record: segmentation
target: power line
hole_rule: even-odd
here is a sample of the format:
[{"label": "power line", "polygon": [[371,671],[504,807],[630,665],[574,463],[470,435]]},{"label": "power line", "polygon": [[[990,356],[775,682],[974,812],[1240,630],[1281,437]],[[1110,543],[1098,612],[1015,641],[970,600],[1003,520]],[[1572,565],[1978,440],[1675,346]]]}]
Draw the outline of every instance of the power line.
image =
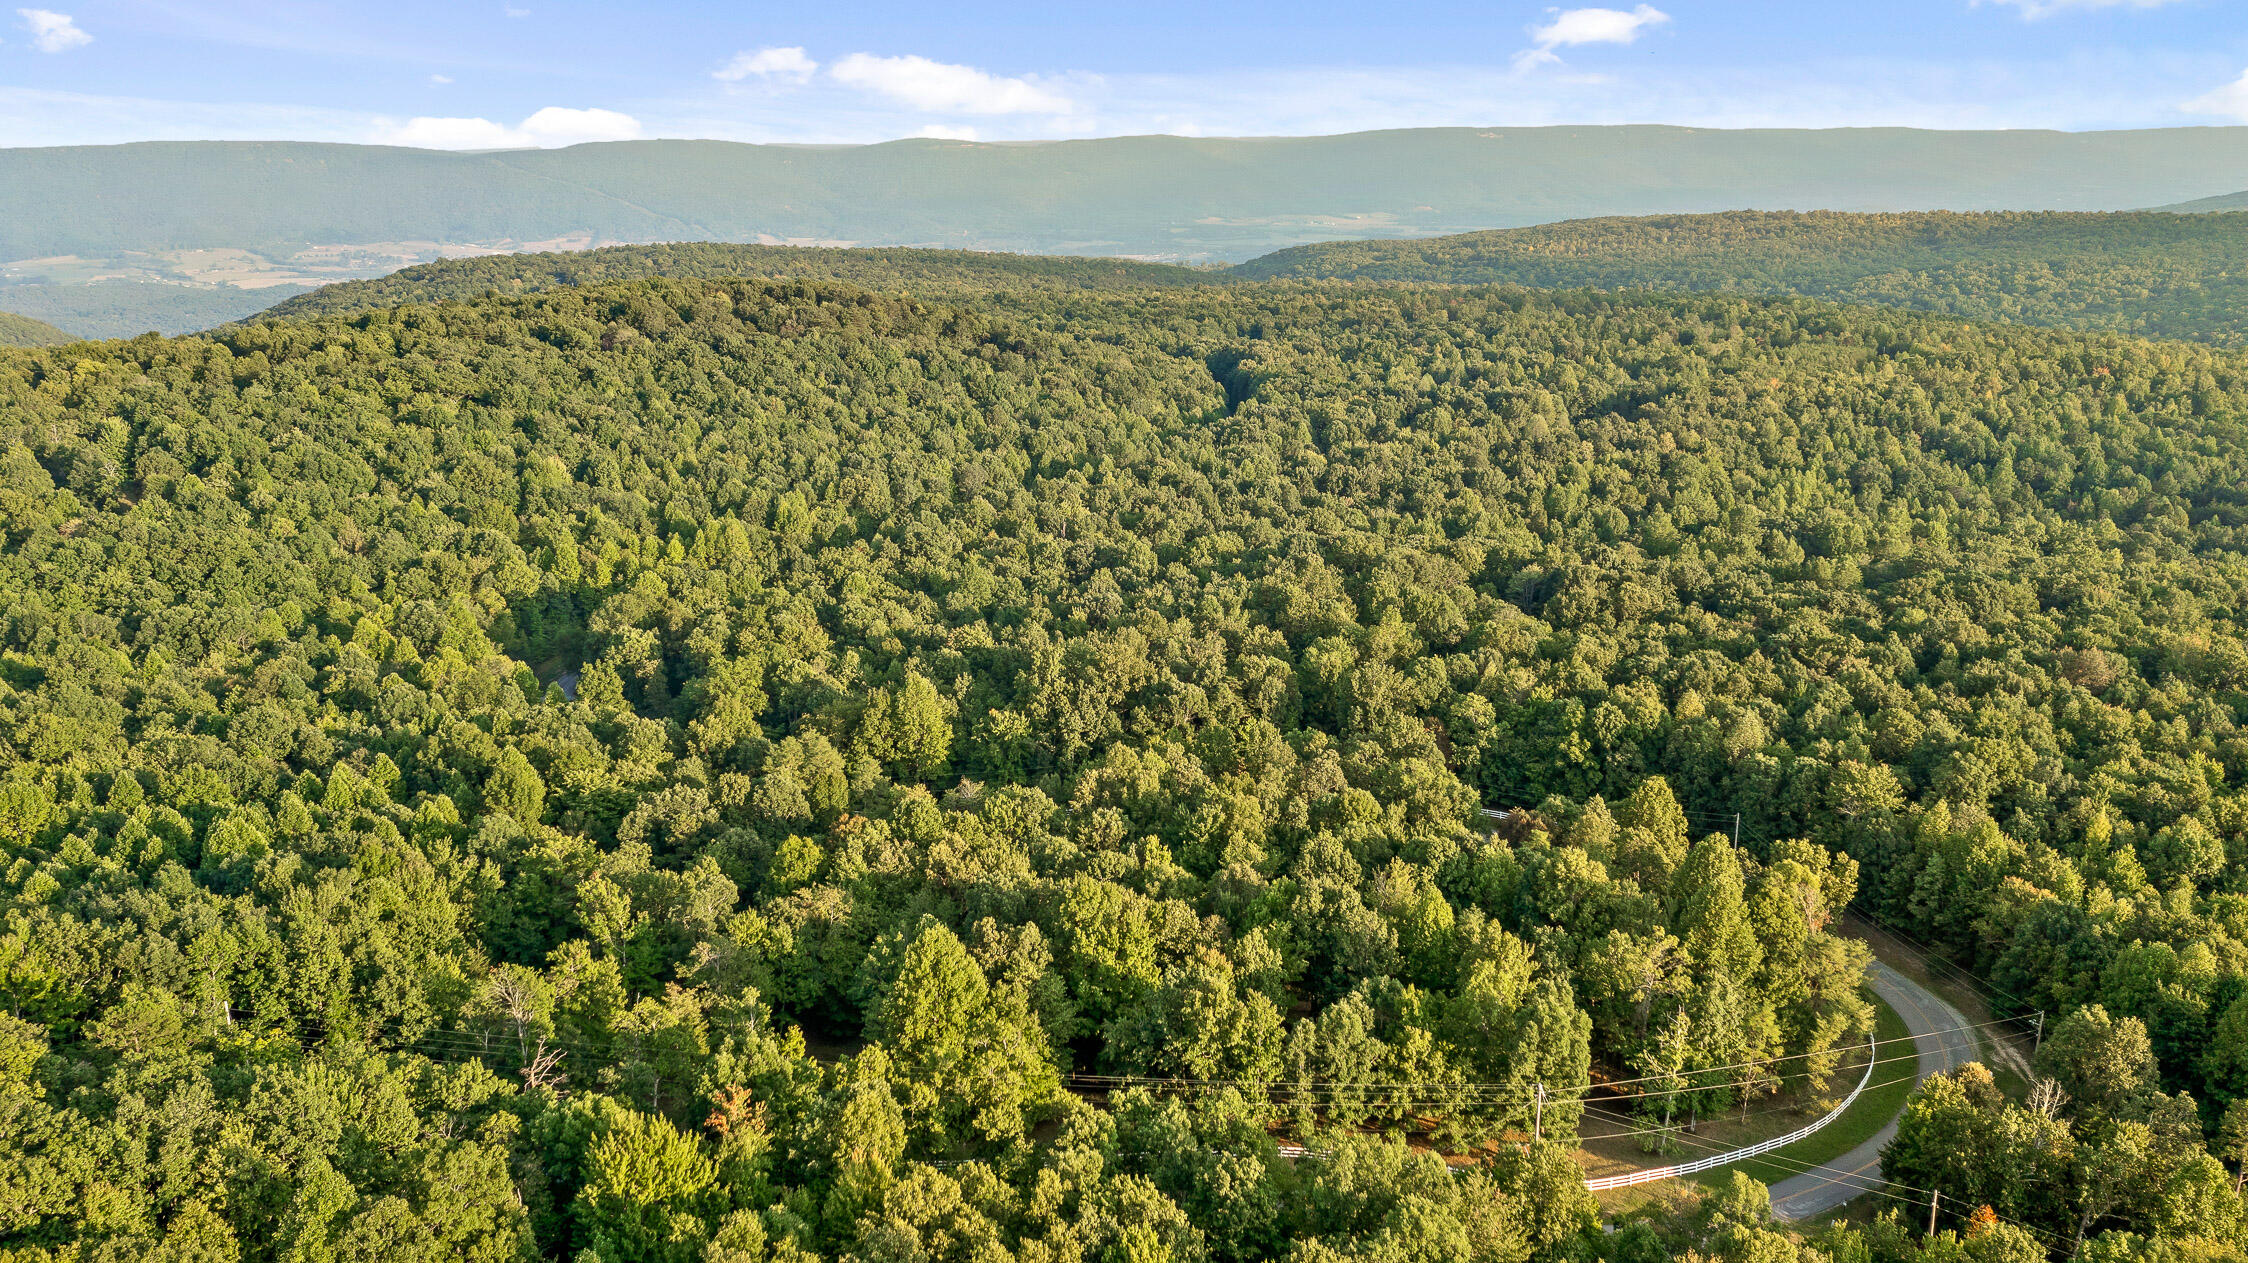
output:
[{"label": "power line", "polygon": [[[1861,1192],[1871,1192],[1917,1208],[1917,1199],[1901,1197],[1887,1191],[1888,1187],[1937,1196],[1937,1190],[1919,1188],[1889,1179],[1884,1172],[1876,1177],[1885,1188],[1873,1187],[1867,1176],[1858,1171],[1847,1171],[1826,1164],[1810,1163],[1800,1159],[1761,1155],[1744,1161],[1770,1161],[1784,1168],[1793,1168],[1793,1174],[1804,1175],[1820,1171],[1840,1178],[1829,1182],[1841,1183],[1846,1180],[1865,1182],[1854,1186]],[[2047,1230],[1999,1213],[1995,1208],[1990,1208],[1996,1218],[2056,1243],[2062,1243],[2064,1238]]]},{"label": "power line", "polygon": [[1912,948],[1927,962],[1955,976],[1988,998],[2007,1000],[2020,1007],[2027,1008],[2027,1002],[2018,995],[1979,976],[1944,957],[1936,947],[1915,938],[1870,909],[1853,906],[1850,910],[1852,914],[1870,923],[1872,928]]},{"label": "power line", "polygon": [[[1826,1173],[1849,1180],[1864,1181],[1868,1178],[1860,1171],[1847,1171],[1830,1165],[1771,1154],[1743,1161],[1772,1161],[1777,1165],[1795,1168],[1794,1174]],[[1882,1172],[1877,1176],[1882,1185],[1912,1193],[1936,1195],[1938,1190],[1909,1185],[1892,1179]],[[2036,1226],[2001,1215],[1993,1208],[1992,1213],[2000,1219],[2055,1241],[2062,1240],[2058,1236]],[[1917,1205],[1917,1200],[1898,1198],[1908,1204]],[[1867,1187],[1860,1191],[1883,1191]]]},{"label": "power line", "polygon": [[[1487,1082],[1372,1084],[1366,1082],[1270,1079],[1221,1080],[1141,1075],[1106,1075],[1085,1073],[1065,1076],[1072,1081],[1092,1086],[1149,1086],[1238,1089],[1256,1087],[1304,1090],[1334,1089],[1360,1091],[1390,1087],[1404,1089],[1439,1088],[1449,1092],[1503,1090],[1528,1094],[1516,1084]],[[1549,1095],[1558,1092],[1589,1093],[1661,1080],[1740,1070],[1758,1070],[1788,1062],[1823,1056],[1845,1056],[1864,1044],[1850,1044],[1835,1048],[1805,1052],[1749,1062],[1683,1069],[1673,1073],[1607,1080],[1577,1088],[1548,1089]],[[1774,1079],[1806,1078],[1814,1072],[1796,1071],[1721,1083],[1628,1094],[1633,1099],[1715,1090],[1730,1086],[1750,1086]],[[1912,1043],[1923,1037],[1968,1031],[2005,1023],[2006,1018],[1922,1031],[1875,1042],[1879,1046]],[[1918,1057],[1917,1051],[1875,1060],[1875,1065]]]},{"label": "power line", "polygon": [[[1987,1000],[2001,1000],[2016,1011],[2017,1015],[2002,1020],[2018,1024],[2025,1020],[2019,1013],[2029,1009],[2029,1003],[2021,997],[1959,966],[1942,955],[1930,945],[1913,938],[1871,911],[1853,902],[1850,911],[1915,950],[1922,960],[1975,990]],[[1745,812],[1713,812],[1678,804],[1679,813],[1688,819],[1729,827],[1737,846],[1744,831],[1750,839],[1770,847],[1776,841],[1760,827],[1744,825]],[[1485,776],[1485,780],[1494,788],[1505,788],[1526,799],[1530,793],[1529,787],[1510,778]],[[1533,810],[1536,805],[1524,803]]]},{"label": "power line", "polygon": [[[377,1020],[362,1032],[346,1032],[350,1037],[372,1041],[383,1037],[383,1027],[395,1021],[402,1028],[390,1033],[402,1048],[434,1055],[437,1060],[486,1058],[507,1052],[506,1044],[521,1040],[502,1031],[484,1037],[471,1032],[436,1028],[409,1036],[402,1027],[412,1019],[402,1016]],[[1393,1105],[1471,1103],[1501,1103],[1501,1099],[1472,1100],[1476,1089],[1512,1088],[1510,1084],[1450,1085],[1416,1084],[1394,1085],[1335,1083],[1299,1085],[1263,1080],[1267,1084],[1292,1088],[1307,1086],[1339,1093],[1366,1093],[1381,1103]],[[1859,1193],[1870,1192],[1904,1204],[1918,1205],[1873,1184],[1862,1172],[1845,1171],[1831,1166],[1770,1153],[1741,1159],[1740,1163],[1767,1162],[1798,1174],[1825,1172],[1852,1183]],[[1164,1080],[1141,1076],[1107,1076],[1067,1075],[1065,1080],[1133,1080],[1132,1086],[1236,1088],[1251,1085],[1256,1081]],[[1580,1141],[1663,1133],[1705,1150],[1722,1151],[1717,1144],[1672,1127],[1654,1127],[1579,1137]],[[593,1054],[589,1059],[605,1064],[619,1064],[614,1045],[602,1050],[579,1041],[547,1038],[540,1041],[545,1046]],[[1627,1099],[1639,1101],[1692,1092],[1711,1091],[1769,1081],[1761,1079],[1639,1093]],[[329,1038],[335,1031],[325,1019],[307,1016],[283,1022],[285,1028]],[[1920,1036],[1972,1029],[1999,1024],[1995,1021],[1948,1028],[1878,1042],[1872,1047],[1877,1053],[1884,1044],[1915,1043]],[[1391,1086],[1409,1089],[1440,1088],[1444,1094],[1417,1098],[1401,1098],[1384,1093]],[[2000,1215],[2001,1219],[2057,1243],[2061,1239],[2043,1229]],[[1918,1058],[1917,1048],[1907,1054],[1876,1058],[1864,1068]],[[1867,1086],[1876,1089],[1922,1078],[1917,1072]],[[1915,1193],[1932,1192],[1882,1178],[1884,1184]],[[1618,1113],[1596,1102],[1585,1107],[1601,1115]],[[1771,1106],[1752,1113],[1760,1116],[1794,1107]],[[1808,1076],[1808,1071],[1780,1078]],[[1461,1103],[1462,1089],[1471,1099]],[[1593,1085],[1573,1091],[1590,1092]],[[1805,1053],[1795,1057],[1815,1056],[1821,1053]]]},{"label": "power line", "polygon": [[[501,1031],[485,1037],[466,1031],[437,1028],[410,1035],[402,1028],[413,1019],[401,1016],[378,1019],[363,1030],[337,1032],[325,1019],[309,1016],[291,1017],[273,1025],[299,1036],[326,1039],[345,1038],[369,1044],[386,1044],[396,1050],[438,1054],[438,1059],[475,1057],[481,1059],[502,1056],[518,1050],[507,1046],[523,1042],[523,1037]],[[582,1056],[580,1064],[623,1065],[626,1059],[618,1055],[617,1041],[604,1046],[553,1036],[532,1034],[528,1043]],[[401,1027],[386,1034],[383,1028],[394,1023]],[[254,1020],[255,1014],[241,1014]]]},{"label": "power line", "polygon": [[[1646,1135],[1676,1131],[1675,1125],[1657,1125],[1623,1131],[1585,1135],[1580,1133],[1577,1138],[1580,1142],[1609,1139],[1623,1139]],[[1728,1119],[1761,1116],[1800,1109],[1798,1105],[1776,1105],[1743,1112],[1728,1111],[1722,1116]],[[1901,1083],[1916,1082],[1922,1077],[1916,1073],[1865,1085],[1865,1091],[1874,1091]],[[1620,1112],[1596,1107],[1587,1107],[1606,1116],[1622,1118]],[[1716,1121],[1719,1116],[1711,1115],[1709,1121]]]},{"label": "power line", "polygon": [[[1074,1086],[1112,1089],[1138,1087],[1177,1090],[1263,1090],[1284,1092],[1314,1101],[1360,1100],[1395,1105],[1434,1104],[1502,1105],[1528,1103],[1531,1094],[1517,1084],[1478,1082],[1449,1083],[1425,1081],[1390,1083],[1354,1081],[1263,1079],[1218,1080],[1160,1076],[1065,1073],[1062,1080]],[[397,1017],[377,1020],[363,1031],[345,1031],[345,1037],[367,1042],[387,1042],[404,1049],[427,1048],[453,1056],[507,1057],[526,1041],[580,1055],[603,1064],[622,1064],[617,1041],[604,1046],[553,1036],[523,1035],[499,1030],[488,1034],[437,1028],[410,1035],[403,1027],[411,1018]],[[1548,1097],[1584,1105],[1592,1092],[1668,1079],[1690,1078],[1734,1070],[1755,1070],[1816,1056],[1846,1056],[1854,1045],[1752,1062],[1681,1070],[1677,1072],[1548,1091]],[[1818,1071],[1798,1070],[1719,1082],[1634,1092],[1621,1099],[1637,1102],[1674,1096],[1762,1086],[1817,1076]],[[1877,1055],[1886,1047],[1914,1043],[1922,1036],[1977,1029],[1997,1023],[1988,1021],[1874,1042],[1875,1058],[1862,1068],[1918,1059],[1918,1047],[1890,1056]],[[335,1031],[325,1019],[307,1016],[286,1023],[301,1033],[333,1038]],[[392,1022],[401,1027],[386,1034],[383,1028]],[[1847,1066],[1838,1066],[1827,1074],[1841,1073]]]},{"label": "power line", "polygon": [[[1900,1197],[1875,1183],[1909,1192],[1934,1195],[1936,1190],[1916,1187],[1893,1180],[1883,1172],[1869,1178],[1861,1171],[1848,1171],[1830,1165],[1782,1156],[1776,1152],[1744,1158],[1740,1162],[1768,1162],[1791,1170],[1796,1175],[1824,1172],[1840,1178],[1830,1182],[1854,1181],[1857,1191],[1875,1193],[1917,1208],[1917,1200]],[[2001,1215],[1993,1208],[1992,1213],[2000,1219],[2055,1242],[2060,1242],[2062,1238],[2036,1226]],[[1680,1141],[1719,1151],[1719,1146],[1701,1138],[1680,1134]]]},{"label": "power line", "polygon": [[[1361,1104],[1399,1108],[1422,1106],[1500,1106],[1521,1104],[1524,1099],[1514,1085],[1414,1083],[1390,1084],[1323,1081],[1305,1083],[1277,1080],[1247,1081],[1161,1079],[1150,1076],[1063,1075],[1068,1085],[1105,1088],[1144,1087],[1209,1091],[1260,1088],[1280,1092],[1313,1105]],[[501,1031],[485,1037],[469,1032],[434,1029],[412,1036],[399,1029],[387,1037],[394,1047],[443,1060],[489,1059],[518,1053],[523,1039]],[[1811,1071],[1637,1093],[1626,1099],[1637,1102],[1689,1094],[1782,1083],[1791,1078],[1811,1077]],[[532,1038],[541,1047],[582,1054],[579,1065],[622,1065],[615,1043],[603,1048],[570,1039]],[[299,1033],[331,1037],[334,1031],[324,1019],[303,1016],[289,1024]],[[347,1032],[348,1037],[369,1042],[384,1041],[383,1025],[411,1020],[401,1017],[380,1020],[363,1032]],[[1862,1068],[1916,1058],[1916,1052],[1874,1060]],[[1753,1112],[1760,1115],[1794,1107],[1775,1106]]]}]

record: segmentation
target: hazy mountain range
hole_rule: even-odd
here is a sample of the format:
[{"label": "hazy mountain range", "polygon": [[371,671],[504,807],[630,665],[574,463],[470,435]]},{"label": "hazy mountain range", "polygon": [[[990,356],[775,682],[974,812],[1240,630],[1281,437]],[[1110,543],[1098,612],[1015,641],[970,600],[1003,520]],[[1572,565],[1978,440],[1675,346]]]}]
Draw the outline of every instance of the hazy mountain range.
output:
[{"label": "hazy mountain range", "polygon": [[912,245],[1220,263],[1321,240],[1416,237],[1586,217],[1751,209],[2117,210],[2221,198],[2248,184],[2248,127],[2101,132],[1946,132],[1888,129],[1726,131],[1647,126],[1414,130],[1278,139],[1119,138],[1024,145],[920,140],[835,148],[659,140],[476,154],[362,146],[218,142],[0,150],[0,305],[87,335],[194,328],[247,314],[306,287],[466,254],[684,240],[840,245]]}]

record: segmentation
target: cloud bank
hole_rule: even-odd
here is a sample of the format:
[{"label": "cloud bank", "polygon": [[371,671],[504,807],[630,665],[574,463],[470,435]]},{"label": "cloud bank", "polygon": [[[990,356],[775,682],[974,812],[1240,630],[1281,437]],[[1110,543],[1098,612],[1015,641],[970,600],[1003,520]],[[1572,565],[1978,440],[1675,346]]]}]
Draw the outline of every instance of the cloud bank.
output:
[{"label": "cloud bank", "polygon": [[2239,79],[2185,103],[2182,108],[2191,113],[2214,115],[2241,123],[2248,123],[2248,71],[2244,71]]},{"label": "cloud bank", "polygon": [[840,59],[829,73],[836,82],[931,112],[978,115],[1065,114],[1073,109],[1072,101],[1029,79],[997,76],[970,66],[943,63],[919,56],[880,56],[857,52]]},{"label": "cloud bank", "polygon": [[724,67],[713,73],[713,78],[728,82],[738,82],[753,78],[801,85],[810,81],[819,68],[819,63],[811,58],[802,47],[768,47],[749,52],[737,53]]},{"label": "cloud bank", "polygon": [[[650,136],[798,143],[870,143],[923,134],[998,142],[1108,135],[1310,135],[1409,127],[1664,124],[1698,127],[2114,128],[2248,121],[2238,54],[2098,48],[2061,56],[1950,60],[1830,55],[1778,66],[1718,68],[1637,57],[1628,92],[1574,73],[1520,74],[1506,64],[1275,67],[1208,73],[1060,73],[1023,77],[1023,91],[1005,87],[1007,77],[968,67],[971,88],[905,93],[877,90],[868,76],[841,83],[824,63],[805,82],[712,80],[728,61],[722,53],[669,95],[605,101],[606,110],[546,110],[520,121],[487,105],[455,107],[456,117],[421,117],[253,100],[166,100],[0,85],[0,135],[13,145],[103,144],[152,139],[291,139],[511,149]],[[927,106],[1021,105],[1026,101],[1067,112],[978,113]]]},{"label": "cloud bank", "polygon": [[383,143],[409,147],[450,150],[479,150],[564,147],[575,144],[640,139],[644,132],[642,124],[632,116],[610,110],[546,107],[511,128],[481,117],[418,117],[381,129]]}]

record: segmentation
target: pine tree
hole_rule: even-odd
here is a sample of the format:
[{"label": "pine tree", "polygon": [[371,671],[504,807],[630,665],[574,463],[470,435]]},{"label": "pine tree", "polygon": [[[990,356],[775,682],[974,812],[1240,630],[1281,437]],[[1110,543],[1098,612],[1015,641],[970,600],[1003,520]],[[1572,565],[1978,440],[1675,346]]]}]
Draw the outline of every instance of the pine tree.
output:
[{"label": "pine tree", "polygon": [[1742,983],[1754,977],[1763,954],[1748,916],[1743,873],[1737,851],[1727,839],[1712,833],[1690,849],[1673,882],[1671,902],[1673,931],[1683,940],[1687,953],[1700,971],[1723,970]]},{"label": "pine tree", "polygon": [[485,804],[489,811],[510,816],[524,824],[536,823],[542,811],[546,793],[545,783],[520,750],[511,745],[504,749],[496,766],[486,780],[484,791]]},{"label": "pine tree", "polygon": [[661,1117],[627,1110],[598,1136],[587,1155],[587,1182],[575,1204],[584,1231],[605,1259],[626,1263],[687,1263],[698,1258],[718,1206],[716,1198],[717,1167],[693,1139]]},{"label": "pine tree", "polygon": [[887,1047],[899,1071],[901,1101],[916,1136],[937,1149],[977,1140],[1000,1141],[1019,1135],[1030,1114],[1048,1102],[1060,1084],[1048,1043],[1019,991],[994,991],[961,941],[941,923],[926,917],[900,958],[897,973],[870,1016],[868,1030]]}]

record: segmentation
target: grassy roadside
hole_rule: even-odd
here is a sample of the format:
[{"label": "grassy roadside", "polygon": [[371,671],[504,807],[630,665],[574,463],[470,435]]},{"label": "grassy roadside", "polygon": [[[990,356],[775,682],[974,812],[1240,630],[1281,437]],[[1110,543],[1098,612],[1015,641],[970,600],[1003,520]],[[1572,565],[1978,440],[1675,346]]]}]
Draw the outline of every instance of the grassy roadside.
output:
[{"label": "grassy roadside", "polygon": [[[1596,1194],[1604,1216],[1615,1217],[1698,1199],[1704,1189],[1720,1187],[1732,1170],[1741,1170],[1769,1185],[1799,1172],[1804,1164],[1824,1163],[1864,1142],[1901,1111],[1913,1087],[1916,1062],[1899,1060],[1875,1066],[1872,1081],[1848,1111],[1818,1132],[1767,1157],[1730,1164],[1681,1180],[1658,1181]],[[1876,1013],[1876,1059],[1907,1057],[1914,1050],[1908,1026],[1891,1007],[1867,991]],[[1755,1143],[1754,1135],[1723,1135],[1733,1130],[1706,1127],[1698,1140],[1672,1156],[1645,1155],[1643,1166],[1669,1161],[1688,1161],[1705,1153],[1712,1142],[1728,1149]],[[1843,1090],[1853,1085],[1860,1069],[1849,1069]],[[1795,1121],[1782,1131],[1804,1125]]]},{"label": "grassy roadside", "polygon": [[1765,1158],[1750,1159],[1698,1175],[1696,1179],[1711,1187],[1721,1185],[1732,1170],[1740,1170],[1769,1185],[1799,1173],[1807,1166],[1827,1163],[1863,1143],[1900,1114],[1916,1083],[1917,1061],[1888,1059],[1911,1056],[1915,1049],[1908,1026],[1894,1010],[1869,992],[1876,1009],[1876,1059],[1886,1063],[1874,1066],[1871,1081],[1848,1111],[1818,1132]]},{"label": "grassy roadside", "polygon": [[1996,1084],[2008,1098],[2018,1101],[2025,1098],[2030,1084],[2020,1069],[2029,1065],[2034,1051],[2030,1041],[2012,1026],[1998,1024],[1989,999],[1948,971],[1928,966],[1918,947],[1876,926],[1867,925],[1852,918],[1845,921],[1841,931],[1891,949],[1878,953],[1889,966],[1945,1001],[1976,1027],[1973,1033],[1978,1060],[1991,1070]]}]

